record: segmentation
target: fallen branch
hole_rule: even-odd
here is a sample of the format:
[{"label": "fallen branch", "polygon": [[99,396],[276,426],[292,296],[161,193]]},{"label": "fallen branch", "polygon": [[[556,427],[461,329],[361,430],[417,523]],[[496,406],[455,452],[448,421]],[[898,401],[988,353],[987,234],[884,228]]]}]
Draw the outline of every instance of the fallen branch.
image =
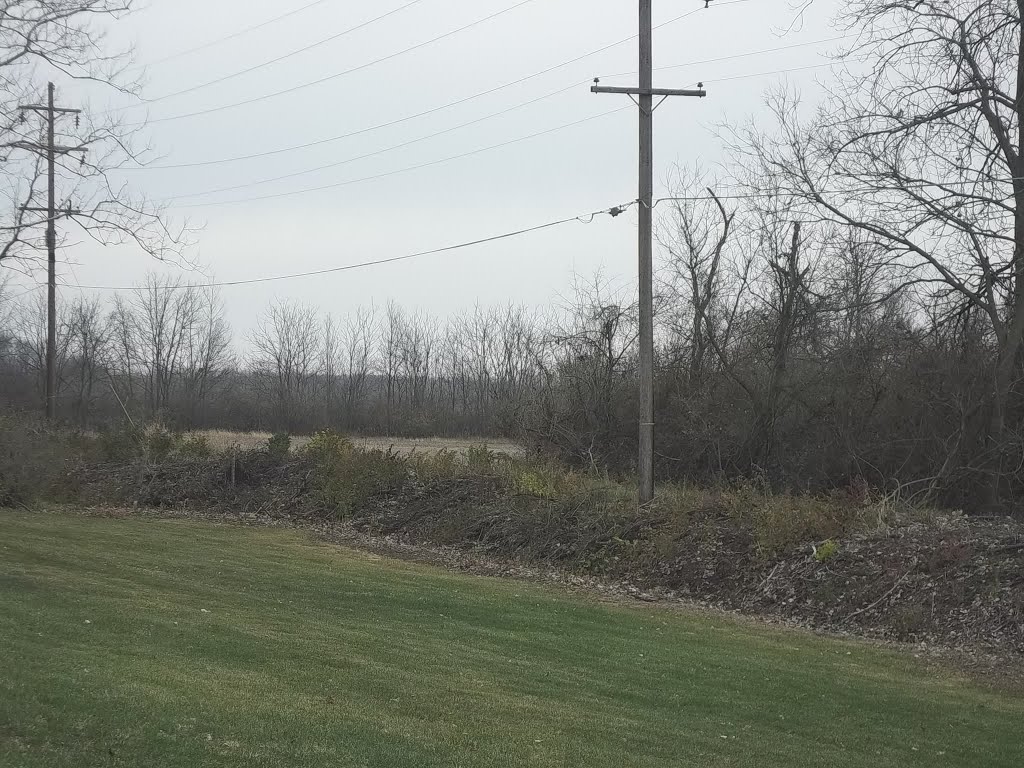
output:
[{"label": "fallen branch", "polygon": [[779,561],[775,566],[761,584],[758,588],[758,591],[763,591],[774,576],[783,563]]}]

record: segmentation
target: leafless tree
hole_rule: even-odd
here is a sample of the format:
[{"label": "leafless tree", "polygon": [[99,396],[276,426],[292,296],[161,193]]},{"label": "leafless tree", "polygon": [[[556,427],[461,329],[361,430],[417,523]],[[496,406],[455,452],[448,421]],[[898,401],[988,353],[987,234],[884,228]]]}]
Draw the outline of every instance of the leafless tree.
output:
[{"label": "leafless tree", "polygon": [[322,324],[314,308],[287,301],[277,301],[269,307],[251,337],[252,352],[251,363],[261,392],[272,403],[274,420],[279,428],[293,430],[306,426],[307,417],[314,398],[323,349]]},{"label": "leafless tree", "polygon": [[12,354],[15,340],[14,322],[15,306],[9,279],[5,275],[0,275],[0,365],[4,364]]},{"label": "leafless tree", "polygon": [[[40,143],[39,115],[18,109],[21,105],[43,103],[47,78],[129,95],[139,96],[142,71],[131,66],[131,49],[111,49],[106,35],[110,25],[132,14],[138,4],[132,0],[0,0],[0,145],[6,146],[2,160],[4,181],[0,189],[0,262],[28,271],[43,245],[39,214],[23,210],[23,206],[46,207],[45,168],[40,154],[24,147],[26,143]],[[146,164],[150,153],[141,135],[144,125],[121,116],[115,111],[84,111],[81,122],[60,123],[60,142],[88,150],[82,161],[65,155],[59,160],[59,210],[70,206],[82,211],[72,219],[90,236],[103,243],[132,243],[160,260],[179,258],[191,239],[188,225],[170,226],[162,208],[126,186],[113,172],[126,165]]]},{"label": "leafless tree", "polygon": [[673,300],[669,315],[672,319],[674,336],[687,347],[687,379],[690,387],[702,387],[709,358],[720,334],[716,326],[717,316],[725,300],[726,247],[730,242],[737,211],[728,209],[715,193],[716,183],[702,170],[677,169],[671,184],[677,199],[671,201],[671,214],[661,220],[657,235],[659,243],[667,255],[668,288]]},{"label": "leafless tree", "polygon": [[[769,136],[750,126],[737,144],[749,161],[777,179],[783,193],[804,203],[805,213],[858,230],[885,251],[885,261],[905,285],[930,285],[930,297],[952,317],[971,307],[986,317],[994,358],[986,407],[973,414],[960,445],[979,429],[990,447],[989,456],[977,469],[989,477],[989,488],[994,500],[1011,459],[1004,451],[1009,409],[1016,403],[1024,329],[1024,162],[1022,158],[1020,82],[1024,82],[1024,51],[1021,32],[1021,0],[849,0],[844,20],[861,32],[861,40],[849,54],[850,66],[824,107],[812,118],[804,119],[797,98],[782,92],[772,101],[780,130]],[[856,60],[867,58],[872,63],[867,74],[858,74]]]},{"label": "leafless tree", "polygon": [[547,341],[551,349],[551,367],[547,372],[547,386],[536,409],[540,415],[529,428],[535,438],[554,445],[569,455],[595,464],[600,459],[622,458],[629,443],[623,432],[623,422],[635,423],[629,416],[633,390],[631,376],[635,371],[636,343],[638,332],[637,303],[628,299],[625,290],[611,286],[597,274],[590,282],[577,281],[573,295],[567,302]]},{"label": "leafless tree", "polygon": [[338,407],[339,403],[339,374],[341,366],[341,343],[339,327],[333,316],[328,313],[321,320],[321,335],[322,341],[320,349],[319,372],[319,390],[318,397],[322,410],[320,416],[323,423],[334,425],[339,423]]},{"label": "leafless tree", "polygon": [[[17,339],[16,354],[20,367],[33,382],[38,397],[43,393],[45,384],[47,329],[47,309],[44,297],[36,293],[33,297],[19,307],[14,319]],[[57,398],[61,398],[65,390],[66,372],[71,346],[71,324],[69,320],[69,306],[58,306],[56,337]]]},{"label": "leafless tree", "polygon": [[340,342],[343,356],[342,367],[344,378],[344,411],[346,423],[350,425],[354,423],[364,404],[368,391],[370,377],[375,367],[375,341],[378,325],[375,309],[360,308],[353,314],[346,317],[341,329]]},{"label": "leafless tree", "polygon": [[394,434],[396,408],[400,394],[401,358],[401,346],[405,316],[401,307],[393,302],[389,302],[385,310],[379,343],[379,353],[384,391],[385,426],[388,434]]},{"label": "leafless tree", "polygon": [[183,291],[179,281],[150,274],[143,285],[132,296],[135,346],[132,352],[142,372],[147,411],[151,417],[157,417],[170,404],[173,388],[181,371],[186,343],[192,322],[193,307],[189,291]]},{"label": "leafless tree", "polygon": [[230,330],[225,319],[222,299],[214,289],[193,287],[176,279],[149,274],[144,283],[127,296],[117,295],[107,321],[106,341],[113,362],[112,368],[122,392],[119,396],[130,402],[141,395],[146,413],[151,417],[171,418],[172,409],[177,420],[190,427],[200,420],[212,394],[223,381],[232,362]]},{"label": "leafless tree", "polygon": [[72,412],[77,422],[82,425],[88,424],[98,395],[98,386],[108,365],[109,327],[106,321],[101,300],[97,297],[90,298],[78,297],[71,305],[68,313],[69,359],[67,366],[67,387],[73,393]]},{"label": "leafless tree", "polygon": [[415,412],[424,406],[431,377],[436,334],[436,323],[429,317],[421,313],[403,314],[399,330],[399,339],[400,379],[408,393],[407,400]]},{"label": "leafless tree", "polygon": [[205,421],[205,414],[214,396],[223,391],[228,375],[234,364],[234,357],[231,351],[231,329],[226,319],[223,300],[216,288],[198,288],[188,287],[179,292],[177,311],[181,314],[185,330],[182,347],[180,370],[182,409],[189,427]]}]

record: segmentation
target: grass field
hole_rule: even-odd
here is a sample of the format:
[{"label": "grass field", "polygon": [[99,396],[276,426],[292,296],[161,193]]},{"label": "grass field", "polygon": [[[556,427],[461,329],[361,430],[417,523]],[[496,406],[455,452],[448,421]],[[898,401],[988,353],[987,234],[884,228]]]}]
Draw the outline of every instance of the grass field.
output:
[{"label": "grass field", "polygon": [[1024,755],[1024,700],[917,662],[905,653],[655,607],[608,604],[527,584],[454,574],[331,547],[297,533],[169,520],[91,518],[67,514],[0,511],[0,765],[9,768],[45,766],[411,766],[718,766],[743,767],[1021,766]]},{"label": "grass field", "polygon": [[[437,453],[441,451],[464,452],[470,447],[485,444],[493,451],[509,455],[517,455],[522,451],[516,444],[504,439],[467,439],[434,437],[428,438],[355,437],[350,438],[356,445],[368,449],[394,450],[402,454],[417,453]],[[208,430],[200,433],[206,437],[212,447],[217,450],[226,450],[236,447],[244,449],[254,449],[266,445],[271,433],[251,432],[235,432],[223,430]],[[311,439],[307,436],[292,436],[292,448],[298,448],[307,444]]]}]

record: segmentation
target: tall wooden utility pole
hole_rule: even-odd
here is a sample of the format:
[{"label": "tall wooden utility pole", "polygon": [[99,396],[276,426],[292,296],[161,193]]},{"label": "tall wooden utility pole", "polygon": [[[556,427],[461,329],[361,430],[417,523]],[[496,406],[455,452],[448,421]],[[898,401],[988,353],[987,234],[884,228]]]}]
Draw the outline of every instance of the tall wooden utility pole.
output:
[{"label": "tall wooden utility pole", "polygon": [[55,144],[57,115],[79,114],[80,110],[55,107],[55,86],[51,81],[48,85],[48,100],[46,105],[25,105],[18,108],[43,114],[47,124],[47,141],[45,145],[26,141],[14,142],[7,145],[46,155],[48,168],[48,197],[46,207],[23,206],[24,211],[46,212],[47,220],[46,242],[48,254],[48,281],[45,410],[47,419],[54,420],[56,413],[57,375],[56,366],[56,222],[58,215],[69,215],[76,213],[69,208],[58,213],[56,201],[56,156],[86,151],[85,147],[62,147]]},{"label": "tall wooden utility pole", "polygon": [[706,93],[702,87],[695,90],[653,89],[652,0],[639,0],[639,88],[592,86],[593,93],[612,93],[636,96],[640,114],[639,133],[639,225],[638,241],[639,261],[639,302],[640,386],[639,409],[639,501],[642,506],[654,500],[654,340],[653,315],[653,128],[654,96],[662,97],[658,105],[669,96],[705,97]]}]

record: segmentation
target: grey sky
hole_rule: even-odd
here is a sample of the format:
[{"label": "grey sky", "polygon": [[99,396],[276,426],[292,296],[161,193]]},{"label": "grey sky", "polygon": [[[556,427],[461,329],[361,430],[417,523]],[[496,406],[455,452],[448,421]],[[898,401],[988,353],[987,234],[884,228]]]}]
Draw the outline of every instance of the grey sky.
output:
[{"label": "grey sky", "polygon": [[[218,279],[230,280],[314,269],[394,256],[505,232],[625,202],[635,197],[636,113],[626,109],[616,114],[468,158],[323,191],[255,202],[173,210],[205,225],[193,257]],[[636,33],[636,3],[624,0],[537,0],[430,46],[328,82],[257,103],[193,118],[153,123],[149,133],[165,164],[191,163],[271,150],[311,142],[401,118],[504,84]],[[397,302],[437,314],[509,300],[541,306],[569,289],[573,272],[634,280],[635,219],[603,217],[589,225],[577,224],[463,251],[333,276],[223,289],[231,322],[243,334],[273,297],[292,296],[341,315],[360,304]],[[450,128],[572,85],[577,87],[504,115],[397,150],[287,180],[179,202],[210,202],[286,192],[397,171],[555,127],[630,104],[626,97],[591,95],[586,81],[596,76],[636,69],[634,41],[518,85],[420,119],[320,146],[255,160],[205,167],[125,173],[125,180],[156,199],[244,184],[363,155]],[[701,78],[708,83],[709,99],[669,99],[656,114],[656,175],[662,180],[674,162],[713,165],[722,157],[711,128],[724,118],[740,119],[762,111],[764,89],[784,78],[813,96],[826,69],[809,69],[838,44],[833,42],[656,73],[656,85],[687,88]],[[399,51],[515,4],[515,0],[425,0],[344,38],[253,73],[125,113],[155,119],[212,108],[299,85]],[[697,13],[655,32],[655,67],[789,46],[835,36],[828,23],[838,0],[816,1],[799,29],[780,36],[792,17],[791,0],[754,0]],[[204,83],[305,46],[409,2],[400,0],[366,3],[332,0],[236,39],[150,67],[147,97],[154,98]],[[135,39],[140,63],[153,62],[305,5],[311,0],[151,0],[149,7],[116,28],[116,39]],[[64,281],[82,284],[133,284],[155,264],[130,248],[103,248],[77,240],[65,253]],[[656,24],[702,6],[702,0],[655,0]],[[69,105],[87,96],[70,83],[61,87],[61,100]],[[794,68],[801,71],[714,82],[718,79]],[[125,105],[106,98],[93,109]],[[625,85],[636,78],[628,75],[605,82]]]}]

